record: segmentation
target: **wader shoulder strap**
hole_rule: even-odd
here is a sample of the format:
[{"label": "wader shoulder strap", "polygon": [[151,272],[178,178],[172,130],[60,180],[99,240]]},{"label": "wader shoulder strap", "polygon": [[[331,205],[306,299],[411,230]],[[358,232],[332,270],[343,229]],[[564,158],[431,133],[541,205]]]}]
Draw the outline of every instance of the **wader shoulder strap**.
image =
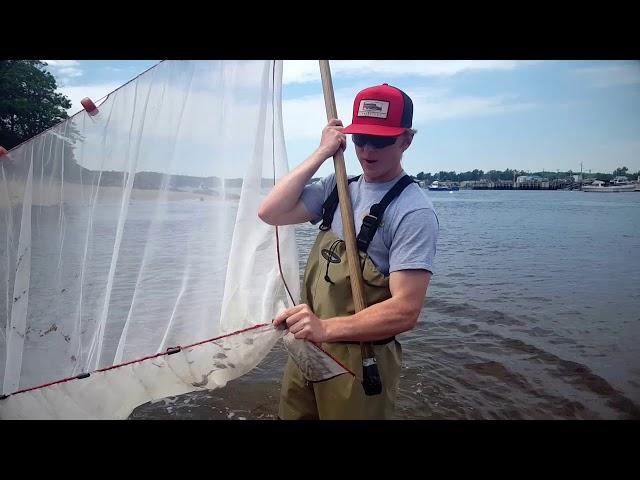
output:
[{"label": "wader shoulder strap", "polygon": [[[339,201],[338,197],[337,184],[325,201],[322,206],[323,211],[322,218],[322,222],[319,228],[324,231],[329,230],[331,227],[335,212],[337,208]],[[349,184],[359,179],[361,175],[359,175],[348,179]]]},{"label": "wader shoulder strap", "polygon": [[[409,175],[405,175],[393,185],[393,186],[378,203],[371,206],[369,214],[364,218],[362,226],[357,238],[357,244],[360,251],[366,252],[382,220],[383,215],[386,209],[391,202],[400,195],[405,188],[412,183],[417,183]],[[322,206],[323,210],[322,222],[319,228],[324,231],[329,230],[331,227],[335,212],[339,202],[338,198],[337,185],[331,193]],[[348,179],[349,183],[356,181],[360,178],[360,174],[358,176]]]},{"label": "wader shoulder strap", "polygon": [[382,220],[385,210],[393,200],[399,196],[406,187],[412,183],[416,183],[409,175],[405,175],[393,185],[393,186],[385,195],[380,202],[371,206],[369,214],[364,218],[361,229],[357,237],[357,243],[359,250],[366,253],[370,243],[373,239],[378,228]]}]

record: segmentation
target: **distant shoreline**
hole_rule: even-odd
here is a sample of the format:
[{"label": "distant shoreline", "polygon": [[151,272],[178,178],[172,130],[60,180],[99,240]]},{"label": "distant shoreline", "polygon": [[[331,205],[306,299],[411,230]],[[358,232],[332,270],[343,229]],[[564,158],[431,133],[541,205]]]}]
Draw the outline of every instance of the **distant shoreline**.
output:
[{"label": "distant shoreline", "polygon": [[[85,185],[70,183],[45,185],[41,188],[34,181],[32,197],[32,206],[53,206],[62,203],[69,205],[89,205],[96,189],[95,185]],[[163,195],[168,202],[191,200],[212,202],[226,200],[218,193],[181,191],[170,189],[163,190],[132,188],[130,196],[130,201],[156,201]],[[22,204],[24,185],[15,182],[8,182],[8,197],[0,194],[0,209]],[[123,188],[114,186],[99,186],[98,203],[103,204],[121,202]],[[225,199],[236,199],[240,197],[235,193],[229,193]]]}]

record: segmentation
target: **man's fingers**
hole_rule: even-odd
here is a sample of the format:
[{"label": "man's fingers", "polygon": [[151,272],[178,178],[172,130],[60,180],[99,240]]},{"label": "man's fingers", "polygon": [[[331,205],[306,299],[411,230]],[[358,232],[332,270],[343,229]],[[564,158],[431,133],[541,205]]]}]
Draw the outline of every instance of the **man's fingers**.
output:
[{"label": "man's fingers", "polygon": [[299,332],[305,328],[306,326],[304,322],[298,322],[289,327],[289,332],[295,334]]},{"label": "man's fingers", "polygon": [[272,323],[276,326],[283,322],[289,317],[299,311],[303,309],[307,305],[303,304],[301,304],[294,307],[287,309],[283,311],[274,319]]},{"label": "man's fingers", "polygon": [[297,339],[306,339],[309,335],[310,331],[309,327],[305,327],[293,335]]},{"label": "man's fingers", "polygon": [[288,317],[285,321],[289,329],[290,328],[294,326],[294,325],[308,316],[308,312],[304,311],[299,311]]},{"label": "man's fingers", "polygon": [[[307,304],[300,304],[296,306],[285,310],[280,313],[272,322],[276,326],[277,326],[284,322],[289,318],[301,312],[305,312],[310,313],[311,311]],[[291,325],[290,323],[287,325]]]}]

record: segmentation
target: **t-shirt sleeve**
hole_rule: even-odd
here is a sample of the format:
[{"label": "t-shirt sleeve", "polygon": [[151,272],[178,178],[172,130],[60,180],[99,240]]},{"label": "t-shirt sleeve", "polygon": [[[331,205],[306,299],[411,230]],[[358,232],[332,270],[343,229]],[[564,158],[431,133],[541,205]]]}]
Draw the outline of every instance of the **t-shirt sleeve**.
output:
[{"label": "t-shirt sleeve", "polygon": [[429,208],[423,208],[408,213],[402,218],[394,233],[389,253],[389,272],[412,269],[423,269],[433,273],[437,242],[439,231],[439,224],[437,216],[434,210]]},{"label": "t-shirt sleeve", "polygon": [[322,206],[325,200],[329,195],[335,184],[335,175],[332,174],[314,183],[305,186],[300,197],[304,205],[313,216],[310,223],[317,224],[322,218]]}]

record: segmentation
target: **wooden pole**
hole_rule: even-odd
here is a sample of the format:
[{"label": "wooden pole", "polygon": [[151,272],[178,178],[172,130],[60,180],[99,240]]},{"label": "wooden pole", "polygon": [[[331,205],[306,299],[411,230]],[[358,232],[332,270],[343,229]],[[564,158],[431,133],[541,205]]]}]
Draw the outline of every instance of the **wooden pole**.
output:
[{"label": "wooden pole", "polygon": [[[339,149],[333,156],[343,230],[352,289],[355,311],[358,312],[366,308],[364,293],[362,273],[360,269],[360,261],[358,253],[352,207],[348,187],[348,183],[343,151]],[[329,64],[328,60],[320,60],[320,67],[327,118],[327,122],[332,118],[338,118]]]},{"label": "wooden pole", "polygon": [[[367,307],[365,300],[362,273],[360,266],[360,258],[358,252],[352,207],[348,187],[348,182],[343,152],[340,148],[333,156],[335,172],[345,245],[355,312],[359,312]],[[381,393],[381,385],[372,345],[369,341],[361,344],[363,364],[363,386],[367,395],[373,395]],[[327,117],[327,121],[333,118],[338,118],[330,68],[328,60],[320,60],[320,69]]]}]

